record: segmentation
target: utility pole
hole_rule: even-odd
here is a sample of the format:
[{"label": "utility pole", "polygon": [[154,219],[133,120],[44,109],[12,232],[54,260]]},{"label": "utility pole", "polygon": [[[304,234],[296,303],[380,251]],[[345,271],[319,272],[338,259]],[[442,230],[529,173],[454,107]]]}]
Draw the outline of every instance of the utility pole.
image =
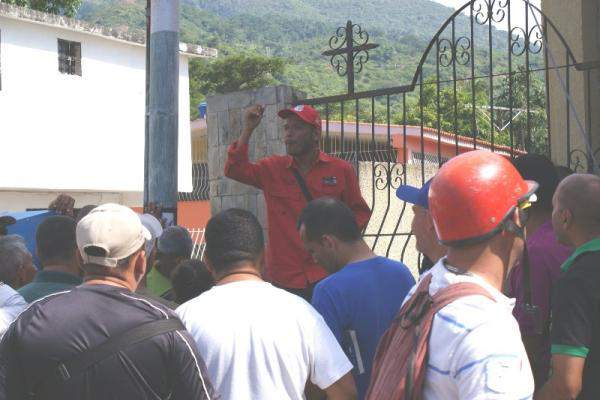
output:
[{"label": "utility pole", "polygon": [[169,222],[176,223],[178,188],[177,180],[178,176],[178,98],[179,76],[179,0],[151,0],[150,71],[149,120],[147,178],[147,193],[145,197],[148,201],[163,206],[163,215]]},{"label": "utility pole", "polygon": [[145,69],[145,125],[144,156],[144,177],[143,206],[144,212],[147,212],[149,200],[148,185],[149,184],[148,179],[149,145],[149,109],[150,87],[150,55],[151,33],[151,0],[146,0],[146,34]]}]

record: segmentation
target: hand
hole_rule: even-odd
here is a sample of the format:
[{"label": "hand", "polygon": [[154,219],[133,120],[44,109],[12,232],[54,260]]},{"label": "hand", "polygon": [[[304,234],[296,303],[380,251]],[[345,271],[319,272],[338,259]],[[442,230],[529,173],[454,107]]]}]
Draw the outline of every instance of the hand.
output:
[{"label": "hand", "polygon": [[75,199],[67,194],[60,194],[56,199],[51,202],[48,208],[55,211],[59,214],[67,216],[74,218],[75,216],[74,211]]},{"label": "hand", "polygon": [[264,106],[257,104],[245,109],[244,118],[244,133],[251,134],[261,122],[265,110]]}]

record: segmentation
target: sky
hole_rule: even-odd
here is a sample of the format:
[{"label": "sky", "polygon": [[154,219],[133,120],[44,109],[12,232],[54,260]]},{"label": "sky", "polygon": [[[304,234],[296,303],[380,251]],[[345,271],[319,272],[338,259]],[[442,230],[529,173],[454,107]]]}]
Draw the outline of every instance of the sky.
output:
[{"label": "sky", "polygon": [[[526,9],[524,1],[520,0],[513,0],[511,3],[511,26],[525,26],[525,11]],[[432,0],[434,1],[455,9],[460,7],[467,3],[468,0]],[[506,19],[500,24],[495,24],[497,29],[507,30],[507,21]],[[540,0],[532,0],[530,1],[534,6],[540,7]],[[534,23],[534,20],[530,12],[530,24]],[[479,2],[483,3],[483,0],[478,0],[478,4]],[[469,10],[467,7],[467,12]]]}]

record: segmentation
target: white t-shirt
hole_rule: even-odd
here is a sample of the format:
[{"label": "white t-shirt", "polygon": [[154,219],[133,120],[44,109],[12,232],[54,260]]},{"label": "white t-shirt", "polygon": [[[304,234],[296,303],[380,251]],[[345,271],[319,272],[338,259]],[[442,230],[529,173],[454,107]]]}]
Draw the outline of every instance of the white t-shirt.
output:
[{"label": "white t-shirt", "polygon": [[24,300],[22,296],[8,285],[0,282],[0,340],[10,325],[29,304]]},{"label": "white t-shirt", "polygon": [[[442,258],[428,273],[433,274],[429,290],[431,295],[448,285],[460,282],[471,282],[479,284],[488,291],[497,302],[482,296],[469,296],[459,299],[440,310],[434,317],[429,345],[429,357],[424,386],[424,399],[466,400],[483,399],[489,400],[498,399],[509,400],[532,399],[534,388],[534,381],[526,352],[522,342],[518,324],[512,314],[515,299],[509,299],[483,279],[473,274],[456,274],[445,268]],[[414,286],[407,298],[415,292]]]},{"label": "white t-shirt", "polygon": [[308,379],[322,389],[329,387],[352,369],[351,364],[321,316],[303,299],[277,288],[266,282],[252,281],[241,281],[217,286],[180,306],[176,311],[196,342],[200,353],[205,361],[211,381],[224,400],[247,399],[275,400],[294,399],[304,399],[304,389]]}]

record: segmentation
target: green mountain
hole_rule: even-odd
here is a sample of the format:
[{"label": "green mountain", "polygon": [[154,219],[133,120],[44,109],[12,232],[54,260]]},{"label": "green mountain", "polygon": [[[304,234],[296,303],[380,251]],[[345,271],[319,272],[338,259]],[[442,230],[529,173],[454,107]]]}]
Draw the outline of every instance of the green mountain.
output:
[{"label": "green mountain", "polygon": [[[321,55],[338,26],[344,26],[348,18],[369,32],[371,42],[378,43],[380,47],[370,52],[370,59],[356,83],[357,91],[409,84],[424,51],[438,29],[454,11],[430,0],[289,0],[285,2],[278,0],[181,0],[181,40],[218,48],[221,55],[244,52],[283,57],[288,61],[284,75],[275,77],[281,82],[292,85],[306,92],[311,97],[345,93],[345,78],[338,77],[329,63],[329,59]],[[96,24],[131,29],[145,29],[145,0],[84,0],[77,17]],[[489,52],[487,26],[476,25],[476,66],[477,72],[485,73],[488,67],[483,61]],[[498,54],[494,63],[503,64],[505,60],[507,33],[493,29],[493,52]],[[461,15],[456,21],[456,38],[468,33],[469,19]],[[434,54],[426,65],[426,71],[433,71],[435,59]],[[191,93],[194,102],[201,98],[203,94]],[[450,38],[451,32],[449,27],[443,36]],[[468,70],[461,67],[459,72]]]}]

